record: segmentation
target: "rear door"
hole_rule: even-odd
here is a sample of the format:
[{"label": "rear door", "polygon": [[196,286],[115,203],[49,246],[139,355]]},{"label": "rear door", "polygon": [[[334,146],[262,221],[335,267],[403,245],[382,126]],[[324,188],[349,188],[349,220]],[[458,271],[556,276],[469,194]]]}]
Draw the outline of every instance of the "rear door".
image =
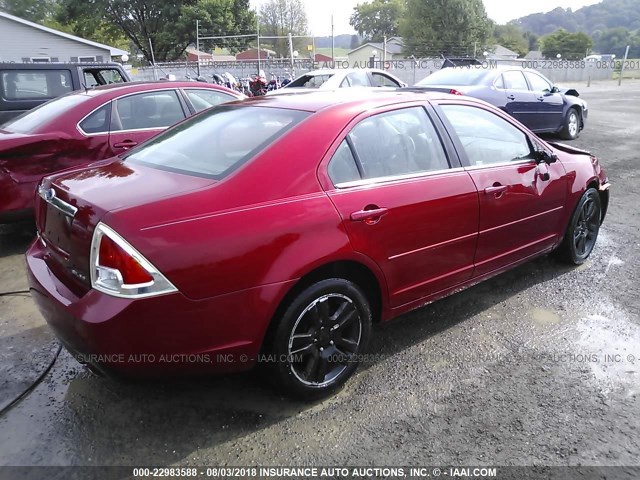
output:
[{"label": "rear door", "polygon": [[478,189],[480,212],[479,233],[474,276],[480,276],[509,265],[549,248],[554,245],[562,231],[562,221],[567,189],[565,172],[560,162],[538,166],[533,158],[533,150],[543,148],[534,138],[497,114],[477,105],[448,103],[441,104],[439,110],[452,135],[464,165]]},{"label": "rear door", "polygon": [[113,103],[109,143],[113,155],[117,155],[141,143],[183,119],[187,116],[187,110],[175,89],[167,89],[163,90],[137,93],[118,98]]},{"label": "rear door", "polygon": [[503,72],[502,76],[506,101],[505,110],[512,116],[530,128],[534,120],[533,113],[537,107],[534,95],[530,90],[522,71],[518,70],[510,70]]},{"label": "rear door", "polygon": [[535,97],[537,102],[537,107],[532,115],[532,123],[530,128],[537,130],[544,130],[555,131],[559,129],[563,119],[563,112],[564,102],[562,94],[558,92],[553,92],[553,85],[542,76],[534,72],[526,72],[524,74]]},{"label": "rear door", "polygon": [[423,106],[400,108],[368,114],[351,125],[345,138],[340,140],[328,163],[327,174],[333,186],[327,192],[342,218],[354,249],[375,261],[384,273],[389,290],[391,307],[396,307],[419,299],[469,279],[472,273],[478,222],[478,202],[476,189],[470,177],[449,154],[444,142]]}]

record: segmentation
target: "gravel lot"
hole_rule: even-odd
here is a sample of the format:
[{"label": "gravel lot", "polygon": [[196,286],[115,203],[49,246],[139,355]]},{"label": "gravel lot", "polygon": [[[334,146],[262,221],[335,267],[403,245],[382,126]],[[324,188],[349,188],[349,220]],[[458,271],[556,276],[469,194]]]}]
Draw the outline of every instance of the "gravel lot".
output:
[{"label": "gravel lot", "polygon": [[[640,465],[640,289],[638,284],[640,190],[638,186],[640,139],[640,81],[628,81],[621,87],[611,82],[578,87],[591,108],[587,128],[573,144],[597,153],[613,182],[609,213],[590,261],[579,268],[567,268],[547,256],[375,329],[370,353],[376,354],[338,394],[311,406],[280,397],[254,373],[238,376],[159,383],[125,384],[93,376],[63,351],[43,383],[0,419],[0,465],[344,465]],[[0,297],[0,407],[37,377],[54,354],[56,344],[28,296]],[[27,226],[0,229],[0,292],[26,288],[22,256],[31,235]]]}]

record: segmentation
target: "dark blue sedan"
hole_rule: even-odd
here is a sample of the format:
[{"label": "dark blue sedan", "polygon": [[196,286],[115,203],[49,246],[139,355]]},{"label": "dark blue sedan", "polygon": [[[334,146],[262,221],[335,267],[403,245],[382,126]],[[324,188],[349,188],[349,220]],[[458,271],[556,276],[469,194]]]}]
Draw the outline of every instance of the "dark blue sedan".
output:
[{"label": "dark blue sedan", "polygon": [[588,113],[587,103],[578,97],[578,93],[574,89],[564,90],[557,87],[543,75],[535,71],[513,66],[507,66],[489,69],[478,66],[446,68],[433,73],[416,84],[412,89],[449,92],[478,98],[501,108],[535,132],[556,134],[565,139],[575,139],[584,127]]}]

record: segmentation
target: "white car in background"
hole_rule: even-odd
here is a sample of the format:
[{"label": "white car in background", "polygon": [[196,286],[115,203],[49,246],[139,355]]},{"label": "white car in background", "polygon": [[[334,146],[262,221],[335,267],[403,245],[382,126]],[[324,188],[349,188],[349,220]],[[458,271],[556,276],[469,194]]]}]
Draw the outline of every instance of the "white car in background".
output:
[{"label": "white car in background", "polygon": [[360,87],[371,88],[375,87],[392,88],[406,87],[406,83],[403,82],[396,77],[383,70],[364,68],[357,68],[355,69],[322,69],[308,72],[298,77],[284,87],[268,92],[267,95],[272,95],[292,93],[300,93],[320,90],[324,91],[342,88]]}]

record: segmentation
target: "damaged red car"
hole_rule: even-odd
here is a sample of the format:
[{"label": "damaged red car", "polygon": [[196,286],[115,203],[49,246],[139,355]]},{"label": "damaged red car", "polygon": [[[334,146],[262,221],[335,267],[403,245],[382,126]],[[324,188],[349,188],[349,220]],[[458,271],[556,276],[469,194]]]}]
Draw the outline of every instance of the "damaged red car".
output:
[{"label": "damaged red car", "polygon": [[240,93],[216,85],[190,82],[141,82],[110,85],[74,92],[50,101],[0,126],[0,224],[33,216],[33,200],[36,186],[44,176],[72,167],[115,156],[148,139],[175,123],[202,110],[221,103],[244,98]]},{"label": "damaged red car", "polygon": [[565,261],[580,265],[591,254],[609,202],[609,180],[595,156],[586,151],[541,140],[513,118],[482,101],[444,94],[331,92],[257,98],[215,107],[184,121],[123,156],[95,166],[43,179],[36,208],[38,236],[26,254],[31,292],[47,322],[75,357],[102,371],[136,375],[241,371],[262,364],[287,392],[307,397],[332,392],[353,374],[366,350],[373,322],[383,322],[500,273],[537,256],[554,251]]}]

